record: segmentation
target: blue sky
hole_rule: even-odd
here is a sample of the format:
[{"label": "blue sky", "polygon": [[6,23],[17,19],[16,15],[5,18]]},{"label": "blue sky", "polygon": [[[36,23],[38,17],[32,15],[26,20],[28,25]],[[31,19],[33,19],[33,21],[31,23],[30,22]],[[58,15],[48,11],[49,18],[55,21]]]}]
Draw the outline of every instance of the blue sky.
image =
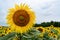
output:
[{"label": "blue sky", "polygon": [[47,22],[52,21],[50,20],[56,21],[60,21],[60,0],[0,0],[0,25],[4,25],[3,26],[7,25],[6,22],[6,17],[8,13],[8,9],[14,7],[15,4],[19,4],[18,5],[21,3],[25,3],[29,5],[35,13],[36,17],[36,23]]}]

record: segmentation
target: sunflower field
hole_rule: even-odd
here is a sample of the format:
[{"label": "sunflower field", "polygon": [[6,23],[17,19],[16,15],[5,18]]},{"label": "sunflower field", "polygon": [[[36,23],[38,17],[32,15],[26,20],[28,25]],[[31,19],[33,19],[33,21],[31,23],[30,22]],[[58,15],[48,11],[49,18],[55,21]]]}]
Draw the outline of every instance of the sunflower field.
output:
[{"label": "sunflower field", "polygon": [[8,12],[8,14],[6,18],[8,26],[9,27],[0,26],[0,40],[60,40],[60,30],[59,32],[60,28],[59,27],[55,27],[52,25],[51,25],[48,27],[38,26],[40,27],[36,27],[32,26],[35,24],[36,18],[35,20],[36,17],[34,13],[36,13],[31,9],[33,8],[31,8],[26,4],[22,4],[18,5],[16,3],[14,8],[10,8]]},{"label": "sunflower field", "polygon": [[21,34],[22,33],[18,33],[14,31],[10,31],[12,30],[8,27],[4,27],[0,26],[0,40],[60,40],[60,30],[59,32],[60,28],[59,27],[55,27],[52,25],[48,27],[41,27],[43,26],[38,27],[34,27],[30,29],[30,30],[26,32]]}]

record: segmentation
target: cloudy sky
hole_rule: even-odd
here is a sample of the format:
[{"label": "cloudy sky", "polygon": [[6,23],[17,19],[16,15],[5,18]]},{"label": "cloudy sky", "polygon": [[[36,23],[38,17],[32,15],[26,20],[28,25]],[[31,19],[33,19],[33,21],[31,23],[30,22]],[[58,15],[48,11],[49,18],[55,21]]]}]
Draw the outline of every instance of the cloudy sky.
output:
[{"label": "cloudy sky", "polygon": [[15,4],[19,4],[18,5],[22,3],[25,3],[29,5],[32,9],[33,10],[34,10],[36,17],[36,23],[46,22],[53,21],[51,20],[56,21],[60,21],[60,0],[0,0],[0,25],[4,25],[3,26],[7,25],[6,22],[6,17],[8,13],[8,9],[14,7]]}]

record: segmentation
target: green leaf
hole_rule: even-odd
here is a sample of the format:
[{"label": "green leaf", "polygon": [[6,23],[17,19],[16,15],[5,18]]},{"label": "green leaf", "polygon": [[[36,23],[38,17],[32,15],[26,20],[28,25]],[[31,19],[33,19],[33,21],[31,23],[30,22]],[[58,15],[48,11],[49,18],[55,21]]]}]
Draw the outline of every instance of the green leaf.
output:
[{"label": "green leaf", "polygon": [[33,28],[31,30],[26,33],[22,34],[21,38],[23,39],[21,40],[40,40],[38,37],[39,34],[40,36],[40,31],[37,30]]},{"label": "green leaf", "polygon": [[12,33],[5,35],[7,36],[0,37],[0,40],[7,40],[12,37],[14,37],[16,33],[14,32]]}]

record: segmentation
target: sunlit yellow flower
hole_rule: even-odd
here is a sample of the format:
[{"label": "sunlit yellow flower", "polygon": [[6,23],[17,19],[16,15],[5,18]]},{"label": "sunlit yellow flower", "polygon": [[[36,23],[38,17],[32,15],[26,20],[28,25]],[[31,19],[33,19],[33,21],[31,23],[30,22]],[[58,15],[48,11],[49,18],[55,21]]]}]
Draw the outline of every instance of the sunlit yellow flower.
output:
[{"label": "sunlit yellow flower", "polygon": [[53,29],[54,27],[55,26],[51,25],[50,28]]},{"label": "sunlit yellow flower", "polygon": [[46,27],[45,30],[47,32],[51,32],[50,27]]},{"label": "sunlit yellow flower", "polygon": [[50,27],[45,27],[45,29],[50,30]]},{"label": "sunlit yellow flower", "polygon": [[45,29],[47,32],[51,32],[51,29],[54,29],[54,26],[52,25],[48,27],[45,27]]},{"label": "sunlit yellow flower", "polygon": [[0,37],[5,36],[5,34],[0,34]]},{"label": "sunlit yellow flower", "polygon": [[5,33],[5,35],[11,33],[12,32],[11,28],[6,28],[3,33]]},{"label": "sunlit yellow flower", "polygon": [[48,36],[51,36],[49,37],[53,36],[53,33],[49,33]]},{"label": "sunlit yellow flower", "polygon": [[36,29],[43,33],[45,32],[45,29],[42,27],[37,27]]},{"label": "sunlit yellow flower", "polygon": [[53,35],[53,38],[57,38],[58,36],[57,35]]},{"label": "sunlit yellow flower", "polygon": [[7,33],[8,34],[12,32],[11,30],[8,30]]},{"label": "sunlit yellow flower", "polygon": [[28,5],[24,4],[19,5],[21,6],[15,5],[15,8],[11,8],[7,17],[7,22],[11,28],[13,30],[17,32],[18,33],[22,33],[28,31],[28,29],[32,28],[32,26],[35,22],[35,15],[33,11],[32,12],[32,8],[31,10]]},{"label": "sunlit yellow flower", "polygon": [[2,26],[0,26],[0,29],[2,29]]}]

